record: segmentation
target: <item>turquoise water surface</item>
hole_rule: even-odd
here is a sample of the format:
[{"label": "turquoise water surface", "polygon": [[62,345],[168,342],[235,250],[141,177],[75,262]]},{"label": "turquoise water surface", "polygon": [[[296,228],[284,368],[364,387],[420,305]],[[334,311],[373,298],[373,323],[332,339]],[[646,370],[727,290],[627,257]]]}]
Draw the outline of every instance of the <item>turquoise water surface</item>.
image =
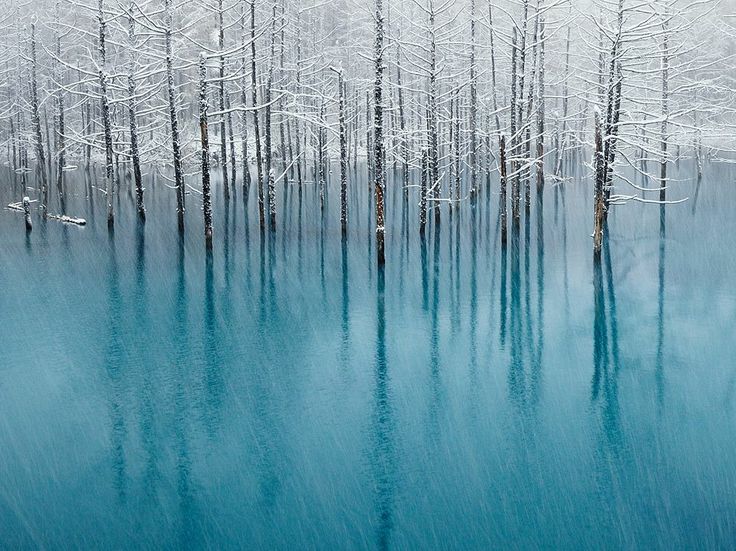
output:
[{"label": "turquoise water surface", "polygon": [[[365,174],[351,176],[349,235],[340,236],[338,175],[333,173],[323,214],[315,185],[279,187],[276,232],[259,231],[255,188],[245,202],[240,188],[227,204],[216,187],[214,249],[205,254],[199,195],[189,194],[184,237],[176,233],[175,194],[162,180],[146,182],[147,223],[139,225],[127,181],[116,198],[115,232],[107,230],[104,197],[82,170],[69,173],[67,213],[88,219],[86,228],[36,218],[27,236],[20,213],[0,210],[0,547],[6,548],[251,548],[255,549],[732,548],[736,541],[736,347],[735,169],[714,163],[698,183],[684,161],[668,192],[671,199],[690,197],[686,203],[666,206],[637,203],[614,207],[600,264],[592,256],[592,192],[590,179],[571,180],[561,189],[548,186],[510,235],[507,250],[499,242],[497,182],[451,214],[444,203],[440,224],[430,223],[424,243],[419,239],[416,187],[405,205],[392,176],[387,187],[386,271],[377,271]],[[4,175],[2,205],[21,198]]]}]

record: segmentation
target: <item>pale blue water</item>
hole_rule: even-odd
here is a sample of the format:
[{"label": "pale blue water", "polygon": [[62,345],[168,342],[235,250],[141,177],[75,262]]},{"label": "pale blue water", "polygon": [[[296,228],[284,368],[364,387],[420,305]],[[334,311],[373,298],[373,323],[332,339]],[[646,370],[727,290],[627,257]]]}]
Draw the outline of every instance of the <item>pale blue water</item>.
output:
[{"label": "pale blue water", "polygon": [[[734,171],[726,166],[710,166],[697,192],[691,168],[683,166],[669,196],[692,198],[685,204],[667,206],[661,232],[659,206],[638,204],[616,207],[610,218],[610,247],[597,270],[593,266],[591,183],[569,182],[564,199],[547,187],[540,232],[537,203],[519,229],[518,245],[503,254],[498,244],[497,195],[483,192],[474,211],[467,205],[451,217],[443,210],[439,233],[430,225],[424,249],[418,238],[415,196],[409,201],[408,227],[403,224],[401,197],[389,182],[386,274],[376,272],[364,177],[352,178],[350,231],[345,245],[340,239],[337,177],[330,188],[323,226],[314,185],[279,193],[278,231],[261,241],[254,193],[249,199],[247,220],[240,191],[227,208],[217,190],[214,254],[206,259],[198,199],[190,194],[185,238],[177,237],[173,190],[147,181],[148,222],[139,228],[126,186],[117,201],[115,234],[107,233],[103,194],[87,198],[81,172],[73,176],[68,213],[89,219],[85,229],[36,218],[33,233],[26,237],[21,214],[0,210],[0,546],[4,548],[251,548],[255,549],[732,548],[736,541],[735,335],[736,331]],[[5,181],[0,194],[4,205],[19,198]]]}]

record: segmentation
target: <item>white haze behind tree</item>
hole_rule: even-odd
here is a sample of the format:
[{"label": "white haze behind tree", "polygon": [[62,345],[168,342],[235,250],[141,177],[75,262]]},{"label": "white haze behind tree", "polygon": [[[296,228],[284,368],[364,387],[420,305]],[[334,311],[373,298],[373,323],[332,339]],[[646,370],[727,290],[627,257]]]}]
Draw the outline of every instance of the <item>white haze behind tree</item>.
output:
[{"label": "white haze behind tree", "polygon": [[[145,218],[142,173],[158,170],[176,194],[180,228],[188,195],[198,202],[203,186],[202,166],[222,175],[216,182],[225,195],[257,185],[261,226],[276,222],[275,187],[287,182],[324,184],[331,157],[351,164],[366,163],[373,183],[388,169],[398,169],[404,186],[419,186],[418,169],[422,169],[422,210],[445,201],[460,204],[499,171],[500,136],[506,138],[512,216],[529,203],[530,188],[565,183],[564,160],[586,163],[603,202],[642,197],[645,189],[660,190],[660,201],[666,201],[667,164],[693,158],[699,172],[705,159],[728,159],[736,147],[736,11],[730,2],[677,0],[435,0],[383,1],[141,0],[4,2],[0,59],[0,135],[7,164],[24,187],[41,187],[40,205],[44,213],[50,189],[63,196],[63,173],[73,166],[97,164],[105,167],[109,223],[113,224],[112,197],[121,166],[133,174],[141,218]],[[600,154],[593,159],[596,112],[600,120]],[[378,157],[385,160],[378,176],[374,171]],[[378,52],[383,74],[376,76]],[[642,181],[623,176],[634,172]],[[202,161],[203,149],[212,162]]]}]

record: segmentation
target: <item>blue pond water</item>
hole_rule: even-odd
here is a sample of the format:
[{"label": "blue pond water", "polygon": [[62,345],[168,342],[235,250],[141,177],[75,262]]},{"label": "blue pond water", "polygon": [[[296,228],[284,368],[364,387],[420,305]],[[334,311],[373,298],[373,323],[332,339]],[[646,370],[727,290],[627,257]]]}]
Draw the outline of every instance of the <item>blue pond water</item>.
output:
[{"label": "blue pond water", "polygon": [[[548,186],[542,210],[536,200],[505,253],[499,246],[496,186],[450,216],[444,204],[440,226],[429,225],[424,247],[419,239],[414,188],[404,217],[401,194],[388,182],[386,273],[376,272],[365,175],[351,177],[350,228],[346,241],[340,240],[337,177],[329,186],[323,224],[315,185],[279,189],[277,231],[261,238],[253,189],[246,208],[240,191],[227,205],[216,189],[214,252],[206,257],[198,196],[189,194],[185,238],[177,236],[174,193],[162,181],[147,181],[148,222],[138,226],[127,182],[116,200],[115,233],[107,231],[104,198],[80,172],[70,173],[68,213],[89,219],[84,229],[36,218],[32,234],[26,235],[21,214],[0,210],[0,541],[2,547],[347,549],[492,548],[729,548],[736,542],[735,336],[736,332],[734,169],[711,165],[699,186],[684,162],[669,190],[670,198],[691,197],[687,203],[665,207],[635,203],[614,208],[601,264],[594,266],[592,252],[592,200],[589,180],[570,180],[563,194]],[[4,204],[19,198],[5,178],[0,195]]]}]

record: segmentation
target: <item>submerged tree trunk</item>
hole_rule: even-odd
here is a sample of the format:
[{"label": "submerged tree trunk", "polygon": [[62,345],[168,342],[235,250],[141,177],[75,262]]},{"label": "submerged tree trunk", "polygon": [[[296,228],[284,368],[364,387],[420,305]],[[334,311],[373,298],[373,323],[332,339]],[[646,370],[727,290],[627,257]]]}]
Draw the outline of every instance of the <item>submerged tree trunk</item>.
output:
[{"label": "submerged tree trunk", "polygon": [[231,108],[231,101],[229,95],[226,94],[225,98],[226,102],[228,138],[229,143],[230,163],[231,170],[230,181],[233,193],[234,195],[237,176],[237,165],[235,151],[235,139],[233,125],[233,120]]},{"label": "submerged tree trunk", "polygon": [[173,157],[174,176],[177,195],[177,214],[179,231],[183,231],[184,227],[185,197],[184,180],[181,163],[181,151],[174,84],[172,50],[173,17],[171,4],[171,0],[164,0],[166,21],[165,38],[165,58],[168,104],[171,133]]},{"label": "submerged tree trunk", "polygon": [[207,78],[206,60],[204,55],[200,54],[199,63],[200,90],[199,97],[199,111],[200,131],[201,153],[201,170],[204,224],[206,247],[212,249],[212,214],[210,180],[209,153],[208,118],[207,115]]},{"label": "submerged tree trunk", "polygon": [[539,68],[538,77],[539,81],[538,90],[538,103],[537,120],[538,124],[537,133],[536,163],[537,167],[537,191],[539,194],[543,193],[544,183],[544,143],[545,121],[545,58],[544,54],[545,38],[545,22],[543,18],[540,20],[539,35]]},{"label": "submerged tree trunk", "polygon": [[247,201],[251,182],[251,178],[249,168],[248,152],[247,115],[247,81],[246,77],[247,71],[246,46],[246,5],[243,1],[241,16],[242,50],[242,67],[241,90],[241,102],[243,110],[241,114],[241,139],[242,161],[243,180],[242,185],[244,200]]},{"label": "submerged tree trunk", "polygon": [[32,229],[32,224],[30,208],[30,200],[28,196],[24,196],[22,202],[24,214],[25,226],[27,232],[30,232]]},{"label": "submerged tree trunk", "polygon": [[382,267],[385,263],[384,238],[385,233],[384,222],[384,168],[383,115],[382,109],[383,50],[384,36],[382,0],[375,0],[375,73],[374,96],[374,142],[375,200],[377,260],[378,266]]},{"label": "submerged tree trunk", "polygon": [[273,172],[273,159],[271,123],[271,100],[275,54],[276,18],[276,5],[273,6],[271,32],[270,55],[269,67],[265,92],[265,113],[264,129],[266,169],[269,177],[268,186],[268,202],[270,226],[271,230],[276,230],[275,178]]},{"label": "submerged tree trunk", "polygon": [[519,219],[520,215],[519,192],[519,180],[517,172],[517,163],[516,159],[517,149],[517,79],[517,45],[518,39],[515,25],[512,32],[512,49],[511,72],[510,129],[511,136],[510,143],[512,178],[511,186],[512,216],[515,221]]},{"label": "submerged tree trunk", "polygon": [[402,162],[402,182],[403,192],[402,194],[405,199],[408,197],[409,175],[409,152],[408,137],[406,133],[406,114],[404,102],[404,95],[402,83],[400,36],[397,42],[396,58],[397,74],[397,82],[398,104],[399,114],[401,158]]},{"label": "submerged tree trunk", "polygon": [[494,31],[492,13],[492,0],[488,0],[489,27],[489,44],[490,50],[491,72],[492,104],[495,120],[496,130],[500,135],[500,121],[498,109],[496,77],[495,49],[494,48]]},{"label": "submerged tree trunk", "polygon": [[250,19],[251,57],[251,85],[253,116],[255,145],[256,151],[257,179],[259,218],[259,223],[262,231],[265,227],[264,197],[263,182],[263,163],[260,136],[259,114],[257,108],[258,103],[257,94],[256,51],[255,40],[256,36],[255,27],[255,0],[251,0],[250,5]]},{"label": "submerged tree trunk", "polygon": [[[65,152],[66,147],[65,138],[65,124],[64,93],[62,89],[57,92],[57,122],[58,120],[57,137],[58,141],[57,148],[57,173],[56,178],[57,190],[59,197],[61,210],[61,214],[64,215],[66,210],[66,200],[64,190],[64,173],[66,157]],[[61,39],[57,32],[56,39],[56,52],[57,58],[61,59]],[[57,81],[63,85],[63,75],[57,72]],[[56,65],[58,68],[58,61]]]},{"label": "submerged tree trunk", "polygon": [[225,67],[224,44],[224,28],[223,5],[223,0],[218,0],[217,10],[218,20],[218,45],[220,53],[219,60],[219,85],[218,89],[219,109],[222,114],[220,117],[220,158],[222,172],[224,196],[227,201],[230,197],[230,192],[228,178],[227,147],[226,128],[226,119],[225,110],[226,106],[225,95]]},{"label": "submerged tree trunk", "polygon": [[667,152],[669,105],[668,101],[669,74],[669,56],[668,23],[666,19],[662,23],[663,29],[663,41],[661,62],[662,82],[662,113],[661,138],[660,180],[660,186],[659,201],[665,201],[666,197],[667,169]]},{"label": "submerged tree trunk", "polygon": [[98,18],[99,24],[99,40],[98,44],[100,59],[99,81],[100,85],[101,112],[104,134],[106,161],[105,169],[106,181],[107,221],[108,227],[112,228],[114,224],[113,197],[114,190],[113,185],[114,170],[113,159],[113,145],[109,101],[107,89],[106,60],[106,25],[104,17],[103,4],[103,0],[99,0]]},{"label": "submerged tree trunk", "polygon": [[345,234],[347,227],[347,178],[348,162],[347,157],[348,153],[347,148],[347,138],[345,94],[345,86],[342,68],[338,72],[339,121],[340,143],[340,153],[341,157],[340,161],[341,173],[341,212],[340,216],[342,233]]},{"label": "submerged tree trunk", "polygon": [[34,138],[38,169],[40,174],[41,182],[41,203],[40,208],[43,216],[47,216],[48,206],[48,186],[45,154],[41,129],[41,124],[39,112],[38,86],[37,79],[37,64],[36,49],[35,24],[31,23],[31,41],[30,45],[31,63],[31,80],[30,85],[32,129]]},{"label": "submerged tree trunk", "polygon": [[325,109],[324,100],[321,101],[318,122],[319,122],[317,136],[317,177],[319,189],[320,208],[321,212],[324,212],[325,200],[325,187],[326,183],[325,164],[325,150],[326,146],[325,141],[325,135],[323,130],[326,124],[325,117]]},{"label": "submerged tree trunk", "polygon": [[427,187],[428,165],[428,155],[426,149],[422,149],[421,160],[421,176],[420,199],[420,210],[419,214],[420,222],[420,235],[424,238],[427,218]]},{"label": "submerged tree trunk", "polygon": [[475,48],[475,0],[471,0],[470,27],[471,34],[470,67],[470,161],[470,167],[471,175],[470,190],[471,200],[477,192],[477,92],[476,71]]},{"label": "submerged tree trunk", "polygon": [[594,254],[596,258],[600,258],[600,254],[603,236],[603,232],[604,212],[605,208],[604,201],[604,191],[605,169],[602,128],[599,112],[595,110],[595,156],[594,161],[595,172],[594,195],[594,231],[593,235],[594,245]]},{"label": "submerged tree trunk", "polygon": [[499,161],[500,167],[500,212],[501,234],[502,245],[505,246],[507,242],[507,170],[505,137],[502,134],[499,139],[499,143],[500,157]]},{"label": "submerged tree trunk", "polygon": [[437,119],[437,66],[434,0],[429,0],[430,65],[429,78],[429,111],[428,116],[430,148],[429,155],[429,166],[430,170],[429,187],[432,192],[434,203],[433,207],[436,223],[440,223],[440,216],[439,199],[440,195],[439,174],[439,153]]},{"label": "submerged tree trunk", "polygon": [[570,28],[568,25],[567,32],[565,62],[565,70],[563,80],[562,103],[562,113],[561,128],[558,148],[555,150],[555,170],[554,175],[558,181],[562,179],[562,167],[564,154],[566,149],[567,131],[568,101],[569,88],[568,81],[569,77],[570,55]]},{"label": "submerged tree trunk", "polygon": [[135,64],[134,53],[136,45],[134,21],[132,14],[132,4],[129,13],[129,45],[131,49],[130,56],[130,62],[128,77],[128,110],[130,134],[131,146],[131,157],[133,168],[134,181],[136,192],[136,207],[141,221],[145,221],[146,213],[144,203],[142,180],[138,140],[138,133],[136,107],[136,88],[134,76]]}]

